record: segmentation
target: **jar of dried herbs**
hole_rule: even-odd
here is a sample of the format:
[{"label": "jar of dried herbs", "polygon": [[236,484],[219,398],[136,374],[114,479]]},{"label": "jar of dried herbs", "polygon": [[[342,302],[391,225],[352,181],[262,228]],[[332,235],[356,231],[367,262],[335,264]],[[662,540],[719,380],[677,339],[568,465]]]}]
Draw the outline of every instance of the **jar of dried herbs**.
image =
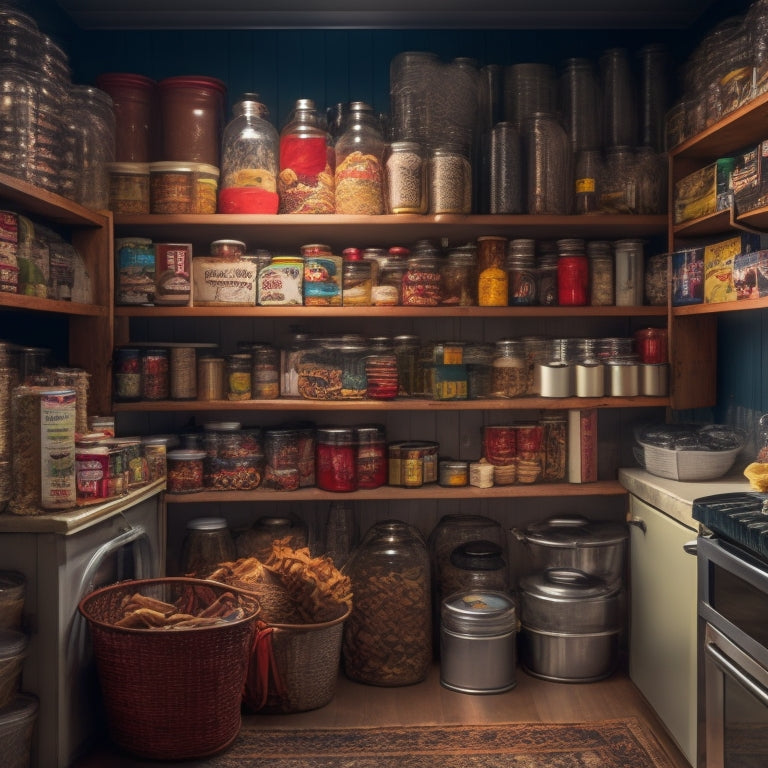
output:
[{"label": "jar of dried herbs", "polygon": [[425,539],[415,527],[398,520],[385,520],[372,525],[344,568],[351,581],[355,596],[354,607],[344,626],[342,652],[345,672],[352,680],[378,686],[403,686],[421,682],[426,676],[432,664],[432,630],[430,562]]}]

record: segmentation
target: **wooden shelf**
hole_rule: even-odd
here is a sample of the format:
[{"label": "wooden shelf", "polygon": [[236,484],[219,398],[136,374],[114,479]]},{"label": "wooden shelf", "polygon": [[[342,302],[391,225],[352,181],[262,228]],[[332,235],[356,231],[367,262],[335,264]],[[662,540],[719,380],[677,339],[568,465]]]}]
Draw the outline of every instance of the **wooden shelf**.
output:
[{"label": "wooden shelf", "polygon": [[571,307],[565,306],[455,307],[449,306],[427,307],[420,306],[368,307],[270,306],[219,306],[213,307],[177,306],[173,307],[119,306],[114,309],[115,317],[151,318],[174,317],[286,317],[293,318],[322,317],[369,317],[402,318],[414,317],[425,318],[445,317],[474,318],[539,317],[543,318],[596,317],[667,317],[667,306],[583,306]]},{"label": "wooden shelf", "polygon": [[365,501],[432,500],[462,500],[524,498],[543,498],[564,495],[573,496],[626,495],[628,491],[617,481],[601,481],[593,483],[545,483],[526,485],[495,486],[486,489],[469,486],[461,488],[449,488],[431,484],[415,488],[384,486],[375,489],[343,493],[328,492],[313,487],[289,491],[278,491],[262,489],[251,491],[208,491],[186,494],[165,493],[166,504],[201,504],[243,502],[247,503],[285,501],[294,502]]},{"label": "wooden shelf", "polygon": [[144,401],[113,404],[113,412],[195,412],[248,411],[286,412],[329,411],[374,411],[378,412],[407,411],[528,410],[554,410],[596,408],[623,408],[664,407],[669,405],[669,397],[636,396],[632,397],[605,397],[597,398],[579,397],[561,398],[527,397],[507,399],[447,400],[418,399],[370,400],[316,400],[287,398],[237,401],[222,400],[216,401]]},{"label": "wooden shelf", "polygon": [[110,309],[106,306],[85,304],[80,303],[47,299],[17,294],[0,293],[0,307],[29,311],[56,313],[76,316],[107,317]]},{"label": "wooden shelf", "polygon": [[762,298],[749,300],[724,302],[709,304],[698,304],[681,306],[672,308],[672,314],[676,317],[696,315],[715,314],[729,312],[762,309],[768,308],[768,298]]},{"label": "wooden shelf", "polygon": [[674,225],[673,232],[676,238],[690,238],[711,236],[726,233],[733,229],[730,216],[730,210],[726,209],[709,215]]}]

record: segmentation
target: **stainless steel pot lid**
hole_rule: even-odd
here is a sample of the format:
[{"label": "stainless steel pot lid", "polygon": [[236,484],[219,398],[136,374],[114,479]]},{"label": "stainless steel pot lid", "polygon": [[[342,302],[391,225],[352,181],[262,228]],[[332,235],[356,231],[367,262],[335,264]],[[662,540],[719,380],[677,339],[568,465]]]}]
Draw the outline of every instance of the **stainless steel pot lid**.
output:
[{"label": "stainless steel pot lid", "polygon": [[515,601],[510,594],[492,590],[468,590],[452,594],[443,601],[441,612],[442,628],[458,633],[479,636],[496,635],[516,630],[517,624]]},{"label": "stainless steel pot lid", "polygon": [[543,522],[530,525],[525,531],[523,535],[528,542],[551,547],[565,547],[569,548],[580,547],[600,546],[620,543],[628,539],[628,529],[626,524],[606,521],[590,521],[586,518],[579,516],[561,516],[550,518]]},{"label": "stainless steel pot lid", "polygon": [[591,600],[601,600],[613,597],[620,589],[620,584],[610,584],[599,578],[586,573],[578,569],[568,568],[552,568],[520,578],[520,591],[530,596],[556,602],[563,602]]}]

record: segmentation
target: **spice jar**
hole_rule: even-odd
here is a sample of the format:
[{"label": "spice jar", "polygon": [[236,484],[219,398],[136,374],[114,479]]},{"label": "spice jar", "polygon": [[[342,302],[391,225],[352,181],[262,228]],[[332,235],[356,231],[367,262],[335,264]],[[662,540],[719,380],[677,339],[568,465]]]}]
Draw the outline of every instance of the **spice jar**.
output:
[{"label": "spice jar", "polygon": [[292,114],[280,134],[280,172],[278,178],[279,213],[335,213],[333,154],[329,135],[320,125],[314,101],[308,99],[298,99]]},{"label": "spice jar", "polygon": [[429,214],[470,214],[472,209],[472,172],[470,162],[460,147],[449,145],[433,148],[429,163]]},{"label": "spice jar", "polygon": [[589,263],[589,304],[593,306],[609,306],[614,304],[614,263],[610,241],[591,241],[586,244]]},{"label": "spice jar", "polygon": [[407,262],[407,269],[402,278],[401,302],[403,306],[437,306],[440,302],[440,289],[441,281],[437,257],[429,255],[423,256],[411,256]]},{"label": "spice jar", "polygon": [[460,487],[468,485],[469,479],[469,467],[468,462],[450,459],[440,460],[438,467],[438,484],[445,487]]},{"label": "spice jar", "polygon": [[335,145],[335,211],[340,214],[361,215],[378,215],[385,213],[384,186],[384,159],[385,143],[380,125],[371,107],[363,102],[351,102],[345,128]]},{"label": "spice jar", "polygon": [[387,212],[394,214],[425,214],[427,209],[426,167],[421,146],[417,142],[399,141],[390,144],[385,167],[387,199]]},{"label": "spice jar", "polygon": [[440,270],[441,283],[440,300],[440,305],[457,306],[472,306],[476,304],[477,284],[474,248],[457,248],[450,251]]},{"label": "spice jar", "polygon": [[587,305],[589,296],[589,263],[584,248],[584,241],[577,239],[563,239],[557,241],[558,253],[558,301],[561,306],[582,306]]},{"label": "spice jar", "polygon": [[204,465],[205,451],[197,450],[185,450],[181,449],[168,452],[167,457],[167,492],[172,493],[191,493],[203,491],[204,486]]},{"label": "spice jar", "polygon": [[237,556],[235,544],[229,529],[226,519],[218,517],[205,517],[190,520],[187,524],[180,560],[180,572],[185,575],[201,578],[205,578],[216,569],[218,565],[224,562],[232,562]]},{"label": "spice jar", "polygon": [[536,261],[535,252],[535,241],[531,239],[517,239],[510,241],[506,261],[506,268],[508,275],[508,305],[513,306],[529,306],[537,303]]},{"label": "spice jar", "polygon": [[170,395],[170,366],[168,349],[163,348],[145,350],[142,356],[141,363],[142,396],[143,400],[167,400]]},{"label": "spice jar", "polygon": [[345,249],[342,267],[342,304],[346,306],[370,306],[372,302],[372,261],[362,259],[359,249]]},{"label": "spice jar", "polygon": [[316,481],[317,487],[323,490],[337,492],[350,492],[356,490],[358,486],[357,469],[357,453],[355,433],[354,428],[338,427],[318,427],[316,431]]},{"label": "spice jar", "polygon": [[357,488],[362,489],[371,489],[380,487],[386,484],[388,475],[387,458],[387,451],[384,426],[380,425],[362,425],[355,428],[357,451],[356,459],[357,465]]},{"label": "spice jar", "polygon": [[251,399],[252,395],[252,361],[250,353],[239,353],[226,356],[226,367],[227,399],[238,401]]},{"label": "spice jar", "polygon": [[527,394],[528,386],[528,368],[526,351],[524,342],[520,340],[498,340],[495,345],[492,367],[491,384],[491,396],[507,398],[518,397]]},{"label": "spice jar", "polygon": [[277,192],[277,179],[279,171],[279,134],[268,120],[268,111],[265,105],[259,102],[259,94],[245,93],[233,108],[233,117],[224,130],[222,142],[221,175],[218,210],[222,213],[257,213],[274,214],[278,212],[279,200]]},{"label": "spice jar", "polygon": [[352,611],[344,626],[342,652],[345,672],[353,681],[382,686],[403,686],[421,682],[426,676],[432,664],[432,618],[430,608],[430,565],[426,544],[420,532],[412,526],[397,520],[385,520],[372,526],[352,554],[345,567],[345,573],[349,576],[355,599]]}]

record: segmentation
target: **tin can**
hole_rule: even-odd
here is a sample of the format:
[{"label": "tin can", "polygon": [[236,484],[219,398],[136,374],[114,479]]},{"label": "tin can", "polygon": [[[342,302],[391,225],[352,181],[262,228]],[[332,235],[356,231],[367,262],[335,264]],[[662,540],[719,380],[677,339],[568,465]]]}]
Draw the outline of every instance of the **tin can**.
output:
[{"label": "tin can", "polygon": [[639,393],[639,366],[636,360],[607,360],[605,365],[606,375],[606,384],[607,394],[611,396],[637,396]]},{"label": "tin can", "polygon": [[225,397],[225,360],[221,357],[217,357],[205,356],[198,359],[197,370],[197,399],[202,400],[223,400]]},{"label": "tin can", "polygon": [[447,459],[439,462],[439,485],[446,487],[460,487],[468,485],[469,481],[469,466],[467,461],[458,461],[451,459]]},{"label": "tin can", "polygon": [[436,482],[438,477],[438,444],[430,441],[407,441],[390,444],[388,448],[389,466],[389,484],[394,486],[413,487],[419,487],[425,484]]},{"label": "tin can", "polygon": [[517,453],[517,434],[515,426],[499,425],[483,427],[483,456],[487,462],[493,465],[510,465],[514,463]]},{"label": "tin can", "polygon": [[668,362],[668,357],[667,330],[662,328],[647,328],[636,331],[634,335],[635,345],[635,349],[641,363],[652,364],[659,364]]},{"label": "tin can", "polygon": [[358,489],[374,489],[387,483],[387,456],[385,436],[385,431],[383,425],[362,425],[355,428],[357,447],[357,469]]},{"label": "tin can", "polygon": [[646,396],[666,396],[668,393],[669,363],[659,363],[655,364],[647,363],[641,363],[639,366],[640,394]]},{"label": "tin can", "polygon": [[335,492],[350,492],[358,489],[357,460],[357,448],[354,428],[338,427],[319,427],[316,432],[316,484],[319,489]]},{"label": "tin can", "polygon": [[174,450],[167,454],[168,473],[167,478],[167,489],[169,493],[190,493],[199,492],[204,489],[203,479],[204,475],[203,465],[205,452],[197,450]]}]

